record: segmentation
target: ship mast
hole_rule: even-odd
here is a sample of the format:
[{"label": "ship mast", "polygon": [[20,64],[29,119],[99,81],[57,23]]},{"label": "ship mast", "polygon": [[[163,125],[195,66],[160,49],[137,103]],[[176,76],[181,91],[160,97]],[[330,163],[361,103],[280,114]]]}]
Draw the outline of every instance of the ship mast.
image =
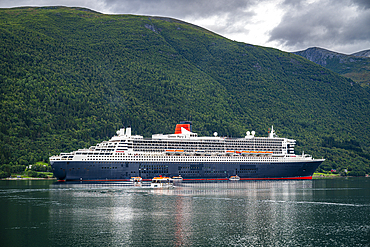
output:
[{"label": "ship mast", "polygon": [[269,134],[269,138],[274,138],[274,134],[275,134],[273,127],[273,125],[271,128],[271,132]]}]

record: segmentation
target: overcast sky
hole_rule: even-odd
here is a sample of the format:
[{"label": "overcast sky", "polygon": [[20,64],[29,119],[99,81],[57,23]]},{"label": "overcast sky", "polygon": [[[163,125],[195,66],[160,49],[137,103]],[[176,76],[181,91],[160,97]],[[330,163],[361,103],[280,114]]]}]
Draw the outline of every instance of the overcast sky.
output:
[{"label": "overcast sky", "polygon": [[370,49],[370,0],[27,0],[0,0],[0,8],[7,8],[21,6],[56,6],[85,7],[106,14],[132,14],[170,17],[185,21],[200,26],[230,39],[251,44],[277,48],[284,51],[294,51],[303,50],[310,47],[319,47],[342,53],[349,54]]}]

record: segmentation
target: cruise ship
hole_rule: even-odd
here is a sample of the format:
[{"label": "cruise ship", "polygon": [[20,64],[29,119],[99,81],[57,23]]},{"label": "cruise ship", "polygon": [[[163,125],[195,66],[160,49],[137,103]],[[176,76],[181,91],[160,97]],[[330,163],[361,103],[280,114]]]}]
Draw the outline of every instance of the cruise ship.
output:
[{"label": "cruise ship", "polygon": [[50,162],[55,177],[60,181],[129,181],[131,177],[141,177],[144,181],[148,181],[155,177],[162,176],[170,177],[180,176],[185,180],[226,180],[233,176],[238,176],[242,180],[277,179],[311,179],[314,172],[325,159],[315,159],[306,154],[298,155],[294,153],[295,140],[277,137],[272,126],[267,137],[256,137],[254,131],[248,131],[244,137],[238,138],[221,137],[215,132],[213,136],[199,136],[192,131],[192,123],[187,120],[176,125],[174,134],[154,134],[151,139],[138,135],[131,135],[131,127],[121,129],[110,140],[102,142],[87,149],[83,149],[50,157]]}]

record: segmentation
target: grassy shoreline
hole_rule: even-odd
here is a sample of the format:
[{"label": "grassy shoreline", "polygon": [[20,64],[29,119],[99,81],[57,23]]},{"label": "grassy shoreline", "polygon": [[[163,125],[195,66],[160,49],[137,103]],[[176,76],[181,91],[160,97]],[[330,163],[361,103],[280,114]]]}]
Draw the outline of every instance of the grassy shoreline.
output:
[{"label": "grassy shoreline", "polygon": [[21,178],[15,177],[10,177],[1,179],[0,180],[58,180],[54,177],[41,178],[33,177],[19,177]]},{"label": "grassy shoreline", "polygon": [[328,178],[339,178],[344,177],[339,174],[329,173],[325,173],[315,172],[312,177],[313,179]]},{"label": "grassy shoreline", "polygon": [[37,172],[37,175],[42,174],[43,176],[44,177],[36,176],[29,176],[26,170],[24,173],[11,174],[11,176],[9,177],[4,178],[0,179],[1,180],[41,180],[45,179],[50,180],[55,179],[56,181],[56,178],[54,177],[52,172]]}]

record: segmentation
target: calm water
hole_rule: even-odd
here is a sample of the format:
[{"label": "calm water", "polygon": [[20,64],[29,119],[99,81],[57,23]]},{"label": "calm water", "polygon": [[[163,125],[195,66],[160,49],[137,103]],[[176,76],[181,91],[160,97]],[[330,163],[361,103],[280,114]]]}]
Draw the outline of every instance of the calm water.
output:
[{"label": "calm water", "polygon": [[317,180],[305,181],[254,181],[227,183],[205,183],[187,184],[171,189],[156,189],[128,186],[124,184],[80,184],[56,183],[48,181],[0,181],[0,246],[370,246],[370,178]]}]

